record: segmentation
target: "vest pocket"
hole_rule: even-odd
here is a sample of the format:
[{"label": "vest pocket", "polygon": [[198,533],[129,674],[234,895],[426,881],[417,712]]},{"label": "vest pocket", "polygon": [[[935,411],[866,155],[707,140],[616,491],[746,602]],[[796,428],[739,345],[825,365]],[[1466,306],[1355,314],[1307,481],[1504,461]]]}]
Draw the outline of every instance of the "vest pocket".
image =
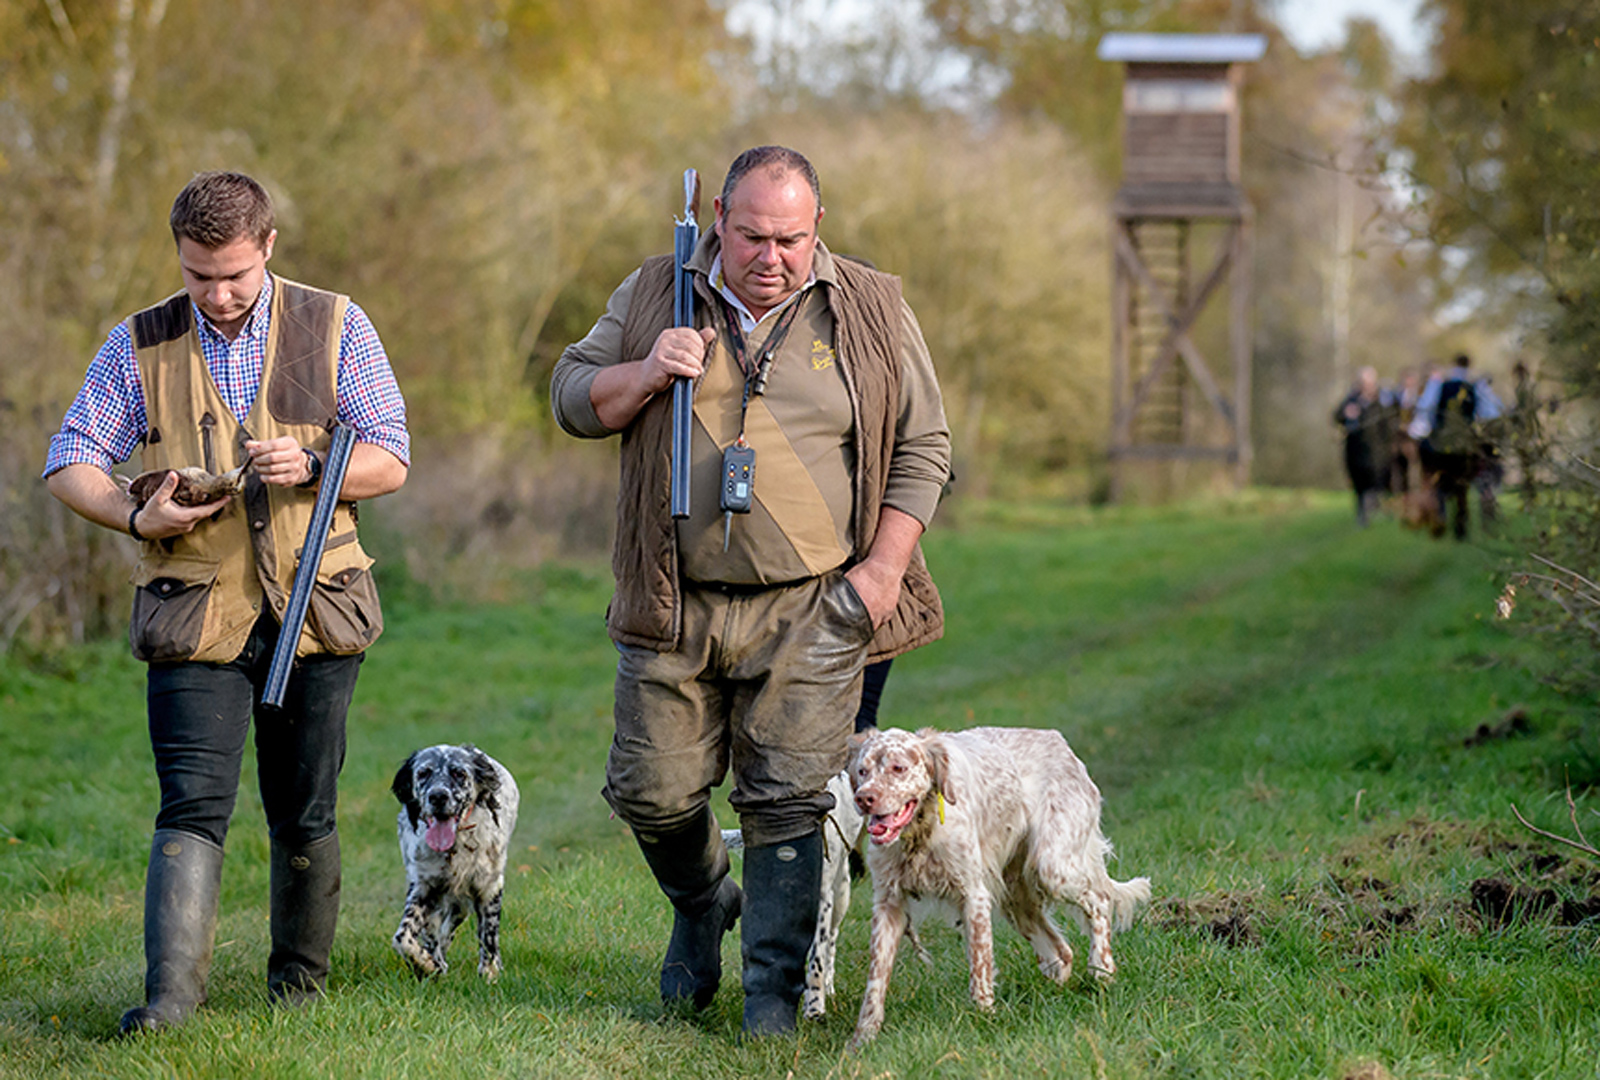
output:
[{"label": "vest pocket", "polygon": [[140,562],[132,578],[135,590],[130,616],[129,639],[134,658],[147,662],[168,662],[189,659],[200,645],[210,599],[221,561],[188,557],[167,557],[159,560]]},{"label": "vest pocket", "polygon": [[314,634],[329,652],[338,655],[350,655],[364,651],[377,639],[383,628],[383,620],[375,581],[369,571],[372,561],[349,533],[347,539],[340,537],[331,538],[311,596],[308,611],[308,622]]}]

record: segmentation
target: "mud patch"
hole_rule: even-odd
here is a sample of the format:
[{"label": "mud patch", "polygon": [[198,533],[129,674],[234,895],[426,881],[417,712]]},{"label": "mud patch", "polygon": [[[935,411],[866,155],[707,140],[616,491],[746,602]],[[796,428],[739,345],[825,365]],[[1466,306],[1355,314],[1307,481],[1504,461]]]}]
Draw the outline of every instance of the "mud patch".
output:
[{"label": "mud patch", "polygon": [[[1468,936],[1521,923],[1540,922],[1559,928],[1600,925],[1600,871],[1591,860],[1567,857],[1533,841],[1509,838],[1496,826],[1415,818],[1352,840],[1332,853],[1328,876],[1279,893],[1258,889],[1163,899],[1150,911],[1153,924],[1208,938],[1230,949],[1254,948],[1273,935],[1273,927],[1312,923],[1324,944],[1360,962],[1383,955],[1398,937],[1419,934],[1450,933]],[[1439,891],[1441,876],[1473,882],[1469,889]],[[1472,871],[1500,870],[1472,880]]]},{"label": "mud patch", "polygon": [[1547,919],[1562,927],[1573,927],[1600,916],[1600,895],[1591,895],[1582,899],[1563,899],[1554,888],[1519,885],[1500,878],[1480,878],[1472,883],[1470,890],[1472,907],[1490,926],[1505,927]]},{"label": "mud patch", "polygon": [[1532,733],[1532,726],[1526,709],[1520,705],[1509,709],[1495,724],[1480,723],[1473,733],[1463,740],[1463,746],[1470,748],[1480,746],[1489,743],[1528,735]]},{"label": "mud patch", "polygon": [[1432,820],[1424,817],[1413,817],[1389,827],[1352,840],[1336,851],[1335,857],[1340,865],[1349,868],[1368,866],[1381,859],[1416,859],[1431,862],[1459,852],[1478,858],[1490,858],[1523,850],[1523,845],[1507,840],[1493,828],[1476,824]]},{"label": "mud patch", "polygon": [[1194,898],[1172,898],[1162,901],[1154,911],[1154,919],[1159,925],[1186,930],[1198,930],[1230,948],[1254,947],[1261,942],[1254,926],[1254,915],[1260,896],[1258,891],[1241,893],[1220,893]]}]

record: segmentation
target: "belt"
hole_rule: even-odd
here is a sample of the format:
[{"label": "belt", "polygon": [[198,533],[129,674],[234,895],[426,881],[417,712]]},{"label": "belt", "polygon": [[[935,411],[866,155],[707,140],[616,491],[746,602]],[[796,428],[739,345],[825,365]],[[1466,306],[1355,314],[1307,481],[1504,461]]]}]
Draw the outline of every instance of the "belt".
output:
[{"label": "belt", "polygon": [[799,586],[816,579],[807,577],[781,582],[755,583],[703,581],[685,578],[683,584],[685,588],[715,592],[730,596],[747,596]]}]

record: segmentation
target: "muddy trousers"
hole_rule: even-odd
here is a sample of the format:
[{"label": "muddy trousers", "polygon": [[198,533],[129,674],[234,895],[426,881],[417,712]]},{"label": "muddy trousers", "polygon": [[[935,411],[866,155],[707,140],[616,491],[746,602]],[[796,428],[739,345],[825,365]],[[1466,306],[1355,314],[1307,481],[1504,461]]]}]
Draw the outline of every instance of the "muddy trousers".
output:
[{"label": "muddy trousers", "polygon": [[[758,850],[786,848],[785,870],[834,803],[825,785],[842,768],[861,693],[861,674],[873,629],[865,605],[839,571],[794,585],[765,588],[686,585],[683,597],[683,629],[678,650],[666,653],[619,644],[615,737],[608,761],[605,798],[637,834],[657,880],[682,916],[681,896],[708,903],[718,887],[717,869],[726,863],[710,807],[711,791],[733,772],[730,802],[739,817],[746,847],[743,919],[762,911],[760,924],[789,941],[802,937],[779,913],[793,910],[807,944],[814,929],[819,884],[806,896],[795,896],[790,873],[751,872]],[[676,881],[666,858],[648,847],[666,837],[677,837],[676,846],[708,869],[695,880]],[[757,949],[754,961],[760,966],[774,950]],[[746,993],[753,954],[745,952]],[[765,1018],[762,1030],[783,1030]],[[703,997],[692,983],[686,996]]]}]

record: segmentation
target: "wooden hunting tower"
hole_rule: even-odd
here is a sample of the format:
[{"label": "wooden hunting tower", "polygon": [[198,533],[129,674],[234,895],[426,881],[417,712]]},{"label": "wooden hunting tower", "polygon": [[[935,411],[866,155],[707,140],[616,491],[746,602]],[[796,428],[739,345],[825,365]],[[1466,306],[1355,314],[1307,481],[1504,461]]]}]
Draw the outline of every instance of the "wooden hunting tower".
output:
[{"label": "wooden hunting tower", "polygon": [[[1244,64],[1261,58],[1266,44],[1262,35],[1114,34],[1101,39],[1099,58],[1126,64],[1123,98],[1123,179],[1113,206],[1113,416],[1110,448],[1114,497],[1121,492],[1123,467],[1130,461],[1210,461],[1231,464],[1237,484],[1247,483],[1251,456],[1250,414],[1251,208],[1240,185],[1240,94]],[[1225,367],[1212,366],[1197,346],[1194,333],[1212,296],[1226,283],[1230,299]],[[1197,285],[1190,266],[1197,254],[1208,256],[1209,268]]]}]

